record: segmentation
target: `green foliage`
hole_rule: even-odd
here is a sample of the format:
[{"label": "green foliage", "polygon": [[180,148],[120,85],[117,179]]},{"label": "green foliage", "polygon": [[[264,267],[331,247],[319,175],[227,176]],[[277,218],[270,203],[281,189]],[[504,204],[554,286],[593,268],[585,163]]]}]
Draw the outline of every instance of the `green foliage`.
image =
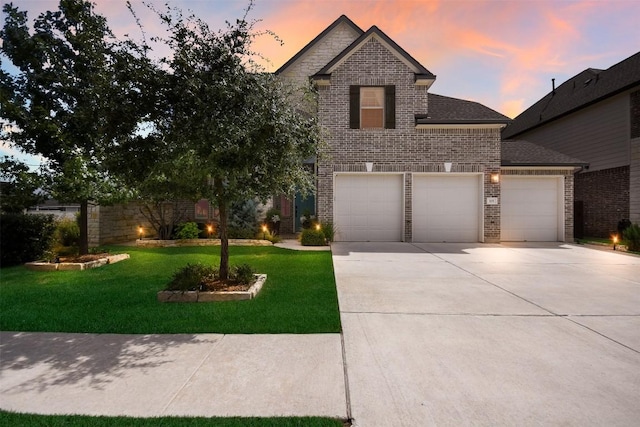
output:
[{"label": "green foliage", "polygon": [[203,279],[209,277],[214,278],[217,274],[217,270],[213,267],[197,263],[195,264],[188,264],[174,273],[171,280],[167,286],[166,290],[183,292],[199,290],[202,283]]},{"label": "green foliage", "polygon": [[63,218],[56,221],[56,225],[55,236],[56,243],[62,246],[77,246],[79,242],[80,234],[80,229],[77,220],[68,218]]},{"label": "green foliage", "polygon": [[326,245],[326,239],[324,234],[322,230],[317,230],[314,228],[307,228],[302,230],[301,237],[301,244],[304,246],[322,246]]},{"label": "green foliage", "polygon": [[179,225],[177,232],[175,234],[176,239],[197,239],[200,233],[200,231],[197,223],[193,222],[187,222]]},{"label": "green foliage", "polygon": [[628,250],[633,251],[640,252],[640,224],[633,224],[626,228],[623,234],[623,237],[627,244]]},{"label": "green foliage", "polygon": [[4,267],[42,259],[46,251],[50,248],[55,229],[55,223],[53,215],[1,214],[0,219],[0,265]]},{"label": "green foliage", "polygon": [[231,268],[230,274],[231,278],[237,281],[238,283],[247,285],[252,283],[255,279],[255,271],[250,265],[245,263]]},{"label": "green foliage", "polygon": [[274,231],[272,231],[267,228],[267,230],[265,231],[259,231],[255,236],[255,238],[269,241],[272,243],[278,243],[282,241],[282,240],[281,236]]},{"label": "green foliage", "polygon": [[27,165],[9,156],[4,156],[0,164],[0,212],[9,213],[21,213],[26,209],[44,201],[45,198],[40,189],[44,184],[43,178],[35,172],[31,172]]},{"label": "green foliage", "polygon": [[326,239],[326,241],[331,242],[333,241],[336,233],[336,228],[332,221],[322,221],[319,223],[322,231]]},{"label": "green foliage", "polygon": [[[260,213],[258,209],[258,203],[254,200],[251,199],[243,202],[232,203],[229,220],[229,238],[253,238],[258,228],[258,218]],[[231,237],[233,236],[240,236],[238,237]]]}]

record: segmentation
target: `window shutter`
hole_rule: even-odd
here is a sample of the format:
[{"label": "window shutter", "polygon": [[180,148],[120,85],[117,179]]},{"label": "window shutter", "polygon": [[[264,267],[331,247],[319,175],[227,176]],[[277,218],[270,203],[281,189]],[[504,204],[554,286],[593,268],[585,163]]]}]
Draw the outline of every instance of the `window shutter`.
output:
[{"label": "window shutter", "polygon": [[390,129],[395,129],[395,86],[389,85],[385,87],[385,128]]},{"label": "window shutter", "polygon": [[360,86],[354,85],[350,85],[349,90],[350,114],[349,116],[350,128],[353,129],[360,129]]}]

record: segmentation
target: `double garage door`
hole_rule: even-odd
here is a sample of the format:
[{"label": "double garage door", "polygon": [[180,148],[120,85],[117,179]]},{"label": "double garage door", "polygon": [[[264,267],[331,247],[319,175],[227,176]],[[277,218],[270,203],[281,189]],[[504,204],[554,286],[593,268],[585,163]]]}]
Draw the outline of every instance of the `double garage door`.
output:
[{"label": "double garage door", "polygon": [[[337,240],[346,241],[403,241],[404,223],[404,186],[402,174],[338,174],[335,178],[334,220],[337,230]],[[413,235],[411,239],[415,242],[475,242],[480,239],[481,201],[481,175],[419,175],[415,174],[412,181],[413,191],[412,212]]]},{"label": "double garage door", "polygon": [[[483,240],[483,202],[482,175],[472,174],[413,174],[411,208],[412,242],[477,242]],[[404,174],[377,174],[336,174],[334,185],[334,220],[337,230],[336,241],[402,241],[404,233],[405,202]],[[527,177],[503,176],[501,182],[501,241],[557,241],[563,239],[564,198],[562,177]]]}]

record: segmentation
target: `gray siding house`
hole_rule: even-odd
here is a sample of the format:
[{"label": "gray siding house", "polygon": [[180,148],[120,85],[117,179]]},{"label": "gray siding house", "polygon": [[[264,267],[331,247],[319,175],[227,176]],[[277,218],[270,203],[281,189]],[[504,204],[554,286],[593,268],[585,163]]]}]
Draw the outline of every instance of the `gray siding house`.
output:
[{"label": "gray siding house", "polygon": [[[485,242],[512,241],[571,241],[573,237],[573,174],[583,164],[576,159],[520,141],[501,144],[501,131],[510,121],[507,117],[478,103],[435,94],[430,91],[437,77],[412,57],[376,26],[364,31],[344,15],[333,23],[278,70],[277,74],[297,85],[311,78],[318,90],[318,115],[326,136],[326,149],[315,165],[317,176],[316,213],[321,220],[333,221],[337,229],[336,241]],[[288,210],[294,218],[300,213],[292,205]]]},{"label": "gray siding house", "polygon": [[576,237],[589,236],[608,237],[617,230],[618,221],[628,219],[635,223],[640,223],[640,52],[605,70],[588,69],[581,72],[556,88],[513,120],[502,132],[503,139],[519,139],[528,141],[583,160],[589,163],[575,176],[575,223]]}]

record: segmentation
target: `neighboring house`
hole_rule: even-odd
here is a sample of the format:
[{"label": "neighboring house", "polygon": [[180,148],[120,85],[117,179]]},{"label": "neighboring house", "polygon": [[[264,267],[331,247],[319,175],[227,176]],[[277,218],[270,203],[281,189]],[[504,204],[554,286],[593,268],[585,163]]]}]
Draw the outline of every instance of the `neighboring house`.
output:
[{"label": "neighboring house", "polygon": [[576,237],[589,236],[608,237],[616,231],[619,220],[628,219],[635,223],[640,223],[640,52],[605,70],[587,69],[557,87],[513,120],[502,132],[503,139],[523,139],[586,161],[590,164],[575,176],[575,225]]},{"label": "neighboring house", "polygon": [[[295,84],[310,79],[315,82],[319,96],[318,115],[326,135],[326,149],[315,166],[317,173],[316,213],[321,220],[333,221],[337,229],[336,240],[346,241],[480,242],[517,241],[571,241],[573,237],[573,173],[582,165],[580,161],[518,141],[501,144],[501,131],[511,119],[478,103],[434,94],[429,91],[437,78],[374,25],[365,32],[344,15],[339,18],[279,69],[276,73]],[[287,207],[294,219],[299,215],[294,206]],[[276,206],[286,206],[285,200],[276,200]]]}]

